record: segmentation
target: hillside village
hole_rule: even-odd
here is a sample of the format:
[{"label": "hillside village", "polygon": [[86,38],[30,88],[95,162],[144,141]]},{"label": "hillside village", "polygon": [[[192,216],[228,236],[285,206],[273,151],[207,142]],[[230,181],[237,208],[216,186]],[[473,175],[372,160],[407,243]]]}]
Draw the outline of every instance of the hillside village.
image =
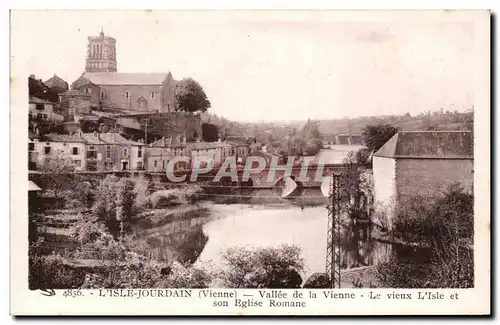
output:
[{"label": "hillside village", "polygon": [[[248,156],[264,156],[268,169],[273,158],[294,158],[293,168],[302,166],[302,158],[310,156],[313,175],[318,166],[326,166],[325,174],[349,177],[349,186],[355,187],[352,201],[358,205],[345,209],[359,214],[345,222],[349,241],[342,263],[343,269],[372,266],[382,260],[372,244],[394,246],[393,227],[398,227],[399,208],[411,206],[418,197],[430,205],[441,199],[441,195],[457,183],[468,194],[472,193],[474,180],[474,163],[473,112],[430,111],[413,117],[409,115],[368,117],[319,121],[250,123],[230,121],[209,112],[210,103],[201,86],[191,79],[176,80],[171,72],[159,73],[136,73],[118,72],[116,40],[102,31],[99,35],[88,37],[85,71],[70,84],[56,74],[45,82],[34,75],[29,76],[28,168],[31,182],[38,176],[63,174],[72,174],[71,184],[67,200],[47,191],[40,197],[48,203],[51,199],[63,201],[58,208],[44,206],[50,213],[36,211],[38,236],[63,237],[68,246],[75,245],[74,228],[104,223],[113,237],[110,242],[119,241],[125,248],[126,229],[124,222],[145,238],[148,256],[158,255],[170,263],[174,260],[190,261],[198,258],[208,241],[201,226],[208,218],[196,203],[203,199],[221,202],[228,197],[252,204],[270,198],[281,204],[296,204],[303,210],[312,197],[322,207],[314,213],[326,215],[324,205],[329,204],[330,194],[318,193],[324,179],[315,183],[297,182],[298,193],[285,203],[287,178],[281,174],[267,183],[258,181],[244,184],[181,184],[176,188],[159,177],[159,190],[140,177],[164,175],[174,157],[186,158],[173,166],[174,171],[187,172],[200,167],[194,165],[197,156],[210,157],[219,168],[227,157],[234,157],[239,167],[244,168]],[[107,211],[107,207],[125,203],[114,196],[106,197],[108,188],[116,187],[119,194],[128,193],[124,182],[133,181],[135,203],[130,203],[129,216],[117,216],[118,207]],[[94,264],[93,256],[77,251],[63,264],[79,271],[88,266],[74,266],[76,262]],[[57,188],[58,184],[46,181],[30,183],[29,193],[45,191],[47,187]],[[79,183],[77,176],[83,176],[82,183],[89,184],[84,196],[73,183]],[[214,204],[214,215],[225,214],[221,207]],[[366,220],[371,217],[383,215],[385,222]],[[179,235],[176,227],[176,222],[181,223],[186,232]],[[208,194],[210,186],[228,191]],[[190,210],[180,212],[178,217],[172,217],[178,206]],[[79,273],[78,287],[89,281]],[[266,190],[279,188],[278,192],[256,192],[258,187]],[[182,248],[178,256],[171,252],[176,245]],[[75,200],[78,204],[77,214],[72,211]],[[33,199],[30,206],[44,205]],[[351,221],[358,217],[364,221],[358,224]],[[191,106],[194,96],[200,105]],[[113,245],[106,245],[99,250],[112,249]],[[194,256],[182,260],[182,254]],[[141,195],[145,197],[139,205]]]}]

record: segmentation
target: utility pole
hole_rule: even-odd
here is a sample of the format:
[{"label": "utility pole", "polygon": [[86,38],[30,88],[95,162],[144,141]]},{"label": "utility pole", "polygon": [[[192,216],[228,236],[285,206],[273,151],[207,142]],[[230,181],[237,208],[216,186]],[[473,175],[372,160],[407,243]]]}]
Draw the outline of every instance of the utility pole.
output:
[{"label": "utility pole", "polygon": [[341,263],[341,252],[340,245],[341,233],[340,210],[340,175],[334,175],[331,176],[330,191],[329,195],[330,202],[327,208],[328,210],[328,223],[327,236],[326,259],[326,273],[328,274],[330,281],[330,288],[341,288],[341,277],[340,273]]}]

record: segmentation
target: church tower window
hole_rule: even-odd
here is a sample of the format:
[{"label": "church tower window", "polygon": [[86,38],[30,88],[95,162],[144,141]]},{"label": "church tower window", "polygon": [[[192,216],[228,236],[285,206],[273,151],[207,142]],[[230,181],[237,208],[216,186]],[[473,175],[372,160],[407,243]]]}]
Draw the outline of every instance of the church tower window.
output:
[{"label": "church tower window", "polygon": [[128,91],[126,91],[125,94],[126,99],[130,99],[130,92]]},{"label": "church tower window", "polygon": [[156,94],[153,90],[151,93],[151,99],[155,99],[155,96]]}]

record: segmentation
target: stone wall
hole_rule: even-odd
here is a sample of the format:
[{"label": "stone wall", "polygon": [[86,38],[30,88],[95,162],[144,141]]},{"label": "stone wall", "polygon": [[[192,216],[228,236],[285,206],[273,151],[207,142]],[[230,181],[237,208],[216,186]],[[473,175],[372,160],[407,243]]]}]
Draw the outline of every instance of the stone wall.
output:
[{"label": "stone wall", "polygon": [[451,185],[458,182],[467,190],[471,190],[474,178],[473,169],[473,159],[398,159],[396,163],[396,181],[398,201],[418,196],[428,197],[433,199],[439,197]]}]

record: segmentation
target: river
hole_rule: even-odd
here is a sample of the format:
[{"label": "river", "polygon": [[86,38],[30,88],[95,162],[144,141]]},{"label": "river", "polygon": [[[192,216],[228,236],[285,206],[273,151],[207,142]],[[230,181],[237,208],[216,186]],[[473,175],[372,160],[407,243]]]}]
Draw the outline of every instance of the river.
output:
[{"label": "river", "polygon": [[[136,224],[136,231],[140,238],[145,239],[149,247],[148,253],[151,258],[167,261],[176,260],[189,263],[210,261],[217,267],[222,265],[221,253],[225,248],[241,246],[275,246],[281,244],[293,244],[299,246],[305,262],[305,276],[317,272],[324,272],[325,266],[327,219],[327,213],[326,204],[318,205],[318,199],[325,202],[325,198],[320,198],[319,190],[314,190],[314,195],[301,196],[300,200],[275,198],[274,202],[257,203],[253,200],[242,203],[225,204],[205,201],[194,205],[186,205],[172,209],[160,210],[149,216],[143,217]],[[307,197],[315,200],[315,206],[305,206]]]}]

